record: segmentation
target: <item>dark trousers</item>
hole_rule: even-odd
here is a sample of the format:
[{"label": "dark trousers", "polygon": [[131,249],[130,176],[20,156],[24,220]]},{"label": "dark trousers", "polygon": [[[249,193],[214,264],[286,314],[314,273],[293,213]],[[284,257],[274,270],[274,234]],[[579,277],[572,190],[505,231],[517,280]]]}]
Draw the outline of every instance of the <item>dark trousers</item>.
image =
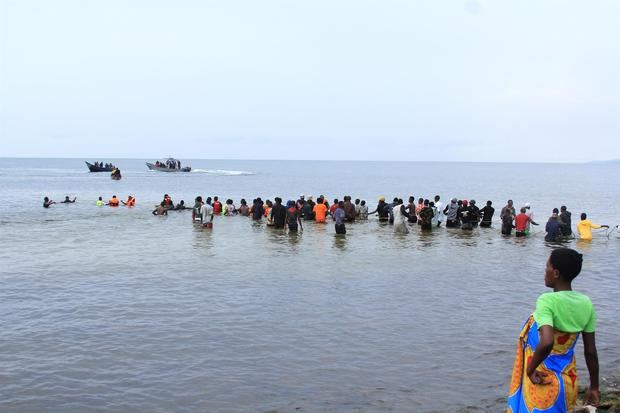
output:
[{"label": "dark trousers", "polygon": [[335,228],[336,234],[346,234],[346,228],[344,224],[335,224]]}]

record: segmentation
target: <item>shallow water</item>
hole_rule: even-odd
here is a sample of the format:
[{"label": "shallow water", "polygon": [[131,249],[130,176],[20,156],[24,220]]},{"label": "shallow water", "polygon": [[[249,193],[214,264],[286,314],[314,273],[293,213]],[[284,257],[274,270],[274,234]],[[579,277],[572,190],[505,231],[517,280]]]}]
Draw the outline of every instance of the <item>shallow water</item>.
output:
[{"label": "shallow water", "polygon": [[[573,213],[573,223],[582,210],[601,223],[619,223],[620,219],[612,207],[620,197],[613,184],[620,176],[618,165],[470,164],[353,162],[183,161],[200,171],[188,174],[148,173],[142,160],[112,160],[122,168],[124,179],[116,183],[106,174],[89,174],[81,160],[30,160],[0,159],[0,186],[5,194],[0,205],[0,227],[5,243],[0,252],[0,310],[3,333],[0,348],[0,412],[55,412],[97,410],[109,412],[176,411],[259,412],[263,411],[398,412],[458,411],[472,405],[481,411],[499,411],[503,405],[518,332],[544,287],[543,271],[550,249],[539,226],[529,239],[503,238],[498,228],[463,231],[444,228],[422,235],[415,226],[407,237],[393,234],[391,227],[373,220],[348,226],[347,237],[334,237],[333,225],[306,224],[299,236],[276,231],[241,217],[216,217],[213,232],[191,225],[190,212],[171,212],[167,218],[149,214],[164,192],[190,203],[196,195],[251,199],[256,196],[294,198],[300,193],[338,197],[345,193],[368,200],[372,207],[378,195],[463,197],[494,201],[497,212],[510,196],[517,206],[531,201],[538,221],[544,223],[551,208],[566,204]],[[573,286],[593,298],[599,317],[597,337],[602,378],[609,380],[620,373],[619,274],[620,239],[598,232],[593,243],[568,242],[586,255],[584,269]],[[110,197],[135,194],[138,204],[134,209],[95,208],[96,196]],[[77,204],[40,207],[45,194],[59,201],[66,195],[78,196]],[[587,383],[583,357],[578,354],[582,385]]]}]

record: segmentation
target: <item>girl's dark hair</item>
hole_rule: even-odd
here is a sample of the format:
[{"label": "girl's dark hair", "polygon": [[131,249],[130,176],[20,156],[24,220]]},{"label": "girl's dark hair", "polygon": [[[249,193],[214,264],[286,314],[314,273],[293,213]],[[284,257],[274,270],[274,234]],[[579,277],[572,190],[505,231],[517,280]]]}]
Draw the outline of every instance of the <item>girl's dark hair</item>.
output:
[{"label": "girl's dark hair", "polygon": [[572,249],[566,248],[560,248],[552,251],[549,260],[553,268],[559,271],[561,277],[569,281],[571,281],[581,272],[583,259],[583,255]]}]

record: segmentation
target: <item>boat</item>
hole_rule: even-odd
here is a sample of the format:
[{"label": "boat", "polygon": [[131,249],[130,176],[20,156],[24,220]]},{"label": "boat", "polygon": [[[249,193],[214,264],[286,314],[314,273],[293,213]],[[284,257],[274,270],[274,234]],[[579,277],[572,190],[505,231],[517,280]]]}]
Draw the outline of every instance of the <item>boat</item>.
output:
[{"label": "boat", "polygon": [[151,170],[163,172],[191,172],[191,167],[187,166],[182,168],[175,167],[171,167],[165,166],[170,164],[179,165],[181,162],[173,158],[169,158],[164,161],[157,161],[156,163],[152,163],[146,162],[146,166]]},{"label": "boat", "polygon": [[86,164],[89,169],[90,172],[111,172],[116,168],[113,165],[108,167],[96,166],[93,164],[86,161],[85,162]]}]

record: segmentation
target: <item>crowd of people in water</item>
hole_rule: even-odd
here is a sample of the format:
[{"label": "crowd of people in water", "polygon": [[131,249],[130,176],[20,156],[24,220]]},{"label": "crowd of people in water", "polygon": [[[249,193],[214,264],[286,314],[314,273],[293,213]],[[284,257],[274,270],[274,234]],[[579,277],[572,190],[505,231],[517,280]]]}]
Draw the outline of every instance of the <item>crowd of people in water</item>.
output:
[{"label": "crowd of people in water", "polygon": [[94,162],[94,164],[95,167],[110,169],[116,169],[116,166],[111,163],[104,163],[98,161]]},{"label": "crowd of people in water", "polygon": [[[379,197],[376,207],[371,211],[365,201],[345,195],[341,200],[336,198],[330,203],[322,194],[315,200],[310,196],[300,195],[297,200],[289,200],[285,202],[279,197],[264,201],[259,196],[249,203],[243,198],[237,206],[232,199],[227,199],[223,204],[217,196],[204,198],[197,196],[192,207],[187,207],[182,199],[176,205],[168,194],[164,194],[162,201],[151,211],[153,215],[167,215],[170,210],[179,211],[192,210],[192,221],[197,222],[208,228],[213,228],[213,217],[219,215],[228,216],[237,215],[250,218],[255,221],[266,220],[266,225],[273,228],[288,229],[291,233],[303,230],[303,221],[311,221],[321,224],[331,219],[335,227],[336,234],[343,235],[347,232],[346,225],[358,221],[366,221],[370,215],[377,215],[378,220],[392,225],[394,233],[405,234],[410,232],[411,225],[417,225],[422,231],[431,231],[442,226],[470,231],[477,227],[491,228],[495,211],[492,201],[486,201],[485,207],[479,208],[475,200],[471,200],[452,198],[445,206],[438,194],[432,200],[410,196],[406,202],[401,198],[395,197],[389,204],[383,196]],[[541,225],[535,220],[530,203],[526,203],[517,211],[512,200],[508,200],[500,211],[501,233],[507,237],[513,234],[517,237],[524,237],[530,234],[532,226]],[[559,242],[575,238],[572,228],[572,213],[564,206],[553,209],[545,224],[545,240],[549,242]],[[609,228],[609,226],[596,224],[589,220],[586,213],[582,213],[576,227],[580,239],[592,239],[592,229]],[[121,205],[132,207],[136,205],[136,199],[129,195],[126,201],[121,201],[115,195],[105,203],[101,197],[95,202],[97,206],[117,207]],[[47,208],[55,202],[45,197],[43,206]],[[61,203],[74,203],[68,196]]]},{"label": "crowd of people in water", "polygon": [[163,162],[159,161],[156,161],[155,165],[156,167],[172,169],[181,169],[181,162],[178,160],[169,159]]}]

